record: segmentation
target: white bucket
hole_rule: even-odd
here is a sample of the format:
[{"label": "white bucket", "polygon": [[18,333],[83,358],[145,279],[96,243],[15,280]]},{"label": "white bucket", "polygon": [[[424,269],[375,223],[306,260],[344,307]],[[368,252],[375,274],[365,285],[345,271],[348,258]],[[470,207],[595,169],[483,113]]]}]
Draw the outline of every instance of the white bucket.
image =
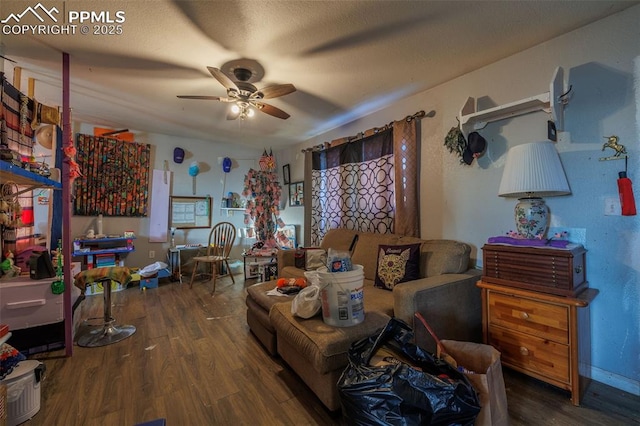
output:
[{"label": "white bucket", "polygon": [[44,373],[44,364],[35,360],[26,360],[18,363],[14,370],[7,376],[1,382],[7,386],[7,426],[14,426],[24,422],[32,418],[40,410],[41,400],[41,380]]},{"label": "white bucket", "polygon": [[364,321],[365,314],[364,309],[363,291],[364,287],[364,275],[362,265],[353,265],[353,270],[345,272],[328,272],[326,267],[321,268],[316,271],[319,278],[321,290],[322,310],[323,320],[325,324],[338,327],[347,327],[356,325]]}]

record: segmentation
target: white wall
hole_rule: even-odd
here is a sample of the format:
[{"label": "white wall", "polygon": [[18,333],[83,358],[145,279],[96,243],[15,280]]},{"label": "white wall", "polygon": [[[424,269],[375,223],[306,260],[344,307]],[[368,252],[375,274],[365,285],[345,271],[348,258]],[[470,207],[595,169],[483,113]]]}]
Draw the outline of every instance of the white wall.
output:
[{"label": "white wall", "polygon": [[[238,228],[243,227],[244,212],[233,212],[231,216],[220,209],[221,197],[230,190],[237,191],[243,187],[244,177],[252,158],[258,160],[263,151],[235,145],[228,145],[207,141],[138,132],[132,129],[137,143],[147,143],[151,145],[151,169],[163,170],[165,159],[173,176],[171,195],[180,196],[192,196],[192,178],[188,172],[189,166],[194,160],[199,162],[200,172],[196,178],[196,197],[209,195],[213,198],[212,205],[212,223],[223,221],[230,221]],[[169,240],[165,243],[149,243],[149,218],[105,217],[103,219],[103,233],[108,234],[121,234],[126,230],[136,231],[135,252],[127,255],[126,266],[143,267],[156,261],[166,261],[166,253],[169,246]],[[189,230],[176,230],[176,244],[195,243],[207,244],[209,229],[193,229]],[[85,235],[89,228],[96,229],[96,218],[73,215],[71,221],[71,237]],[[236,166],[225,180],[225,175],[218,161],[218,157],[230,157]],[[241,259],[241,252],[247,242],[237,236],[232,258]],[[185,160],[179,165],[173,161],[173,151],[176,146],[185,149]],[[77,123],[73,133],[93,134],[93,125]],[[149,258],[149,251],[155,251],[155,258]],[[149,192],[153,199],[153,187]],[[244,172],[240,167],[248,167]]]},{"label": "white wall", "polygon": [[[490,124],[480,132],[489,143],[486,154],[470,166],[460,165],[458,157],[444,149],[443,140],[468,96],[480,99],[480,110],[547,92],[554,68],[561,65],[574,94],[565,111],[566,131],[556,145],[573,193],[569,196],[546,199],[552,214],[552,227],[570,231],[569,239],[583,243],[587,249],[587,276],[591,287],[600,290],[591,307],[591,365],[588,372],[594,379],[635,394],[640,395],[640,256],[640,221],[637,216],[605,216],[605,198],[617,198],[617,172],[624,169],[624,161],[598,161],[613,151],[601,152],[604,136],[616,134],[629,153],[629,176],[634,183],[636,201],[640,202],[639,140],[640,54],[640,5],[505,59],[422,93],[393,104],[383,110],[304,142],[297,150],[368,129],[422,110],[436,110],[436,117],[423,119],[421,123],[421,234],[423,238],[448,238],[466,241],[474,247],[473,254],[481,267],[482,247],[488,237],[502,235],[513,228],[513,208],[516,200],[499,198],[497,193],[507,149],[522,143],[545,140],[548,114],[540,112]],[[302,177],[303,155],[291,156],[291,151],[277,155],[292,163],[292,170]],[[289,222],[303,223],[302,211],[287,211]],[[634,90],[634,59],[636,82]]]}]

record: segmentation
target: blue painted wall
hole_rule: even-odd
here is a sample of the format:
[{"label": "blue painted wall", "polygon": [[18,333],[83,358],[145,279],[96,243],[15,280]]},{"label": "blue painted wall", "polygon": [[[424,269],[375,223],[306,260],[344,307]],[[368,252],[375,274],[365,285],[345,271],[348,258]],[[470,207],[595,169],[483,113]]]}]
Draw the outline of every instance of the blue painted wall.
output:
[{"label": "blue painted wall", "polygon": [[[594,379],[640,396],[640,219],[636,216],[629,217],[605,215],[605,203],[608,198],[617,199],[617,173],[624,168],[624,161],[598,161],[613,152],[601,152],[605,136],[616,134],[629,153],[629,176],[634,183],[636,202],[640,205],[640,28],[640,5],[477,70],[422,93],[392,104],[387,108],[302,143],[303,148],[368,129],[422,110],[436,110],[436,117],[423,119],[421,125],[421,233],[424,238],[450,238],[465,241],[472,245],[477,263],[481,267],[481,248],[489,237],[503,234],[513,228],[513,210],[516,200],[500,198],[497,194],[506,154],[510,147],[527,142],[546,140],[548,113],[538,112],[490,124],[480,132],[489,143],[484,156],[470,166],[459,165],[459,159],[443,147],[444,136],[456,122],[456,117],[468,96],[478,99],[480,110],[547,92],[554,69],[558,66],[563,67],[567,84],[573,85],[573,95],[565,110],[565,129],[556,145],[572,190],[572,195],[546,199],[552,213],[552,227],[570,231],[570,239],[584,244],[587,249],[587,275],[591,286],[600,292],[591,307],[591,361],[582,370]],[[292,177],[303,177],[303,157],[298,149],[278,153],[278,163],[290,163]],[[287,223],[303,224],[302,209],[286,209],[282,216]]]}]

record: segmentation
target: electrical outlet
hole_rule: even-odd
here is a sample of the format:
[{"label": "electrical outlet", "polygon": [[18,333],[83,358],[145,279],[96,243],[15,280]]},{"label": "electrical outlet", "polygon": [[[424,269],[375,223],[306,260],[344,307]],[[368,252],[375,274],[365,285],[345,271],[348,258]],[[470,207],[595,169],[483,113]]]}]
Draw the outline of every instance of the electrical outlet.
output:
[{"label": "electrical outlet", "polygon": [[149,258],[151,259],[155,258],[155,252],[154,250],[150,250],[149,253]]},{"label": "electrical outlet", "polygon": [[605,199],[605,210],[604,214],[607,215],[611,215],[620,216],[621,214],[621,208],[620,201],[619,197],[608,197],[606,198]]}]

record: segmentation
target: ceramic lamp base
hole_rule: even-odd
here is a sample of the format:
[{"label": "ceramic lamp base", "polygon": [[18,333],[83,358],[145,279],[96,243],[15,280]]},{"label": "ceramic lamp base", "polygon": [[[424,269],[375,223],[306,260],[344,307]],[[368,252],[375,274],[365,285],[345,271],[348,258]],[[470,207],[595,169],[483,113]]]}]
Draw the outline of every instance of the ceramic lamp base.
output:
[{"label": "ceramic lamp base", "polygon": [[541,239],[545,237],[546,232],[548,225],[549,210],[542,198],[532,197],[530,198],[521,198],[515,208],[515,216],[516,226],[518,234],[527,239]]}]

